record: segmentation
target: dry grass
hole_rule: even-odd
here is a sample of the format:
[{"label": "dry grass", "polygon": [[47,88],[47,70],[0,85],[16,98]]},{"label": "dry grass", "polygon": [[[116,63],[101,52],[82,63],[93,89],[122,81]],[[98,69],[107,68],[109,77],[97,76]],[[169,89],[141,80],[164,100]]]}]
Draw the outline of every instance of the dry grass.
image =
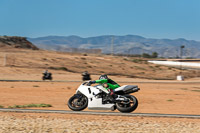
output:
[{"label": "dry grass", "polygon": [[[130,77],[135,78],[158,79],[176,79],[176,76],[179,74],[180,70],[176,68],[172,67],[163,66],[152,64],[147,62],[147,59],[142,58],[128,57],[113,56],[103,55],[88,54],[85,57],[85,54],[73,53],[52,52],[48,51],[43,51],[41,50],[37,51],[17,49],[10,49],[12,50],[4,49],[0,49],[0,65],[3,66],[4,62],[4,58],[5,54],[7,59],[6,66],[8,67],[0,67],[0,70],[6,73],[10,73],[14,72],[22,74],[23,73],[29,73],[26,71],[31,71],[37,73],[38,69],[41,71],[45,69],[49,69],[55,73],[66,72],[81,73],[86,70],[93,74],[98,74],[106,73],[110,75],[117,75]],[[183,70],[183,74],[185,78],[195,77],[200,75],[199,71],[190,70]]]},{"label": "dry grass", "polygon": [[41,107],[52,107],[52,105],[51,104],[47,104],[41,103],[43,104],[32,104],[20,105],[8,106],[8,108],[29,108],[38,107],[36,108]]}]

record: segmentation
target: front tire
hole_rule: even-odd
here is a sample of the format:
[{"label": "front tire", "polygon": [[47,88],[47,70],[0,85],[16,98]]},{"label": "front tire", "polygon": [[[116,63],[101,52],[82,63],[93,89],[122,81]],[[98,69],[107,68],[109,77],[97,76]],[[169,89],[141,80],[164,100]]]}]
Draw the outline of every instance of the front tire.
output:
[{"label": "front tire", "polygon": [[125,113],[129,113],[133,111],[137,108],[138,104],[138,101],[136,97],[131,95],[126,95],[124,96],[130,100],[128,103],[124,102],[116,103],[117,109],[118,110],[121,112]]},{"label": "front tire", "polygon": [[86,97],[82,94],[75,94],[75,95],[71,97],[68,101],[68,106],[71,110],[76,111],[80,111],[85,109],[88,105],[88,101],[87,97]]}]

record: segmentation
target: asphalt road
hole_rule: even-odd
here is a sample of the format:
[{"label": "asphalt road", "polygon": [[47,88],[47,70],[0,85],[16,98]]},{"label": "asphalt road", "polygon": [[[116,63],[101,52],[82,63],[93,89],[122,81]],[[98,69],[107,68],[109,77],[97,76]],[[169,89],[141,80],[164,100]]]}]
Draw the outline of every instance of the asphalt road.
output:
[{"label": "asphalt road", "polygon": [[[166,81],[162,81],[156,80],[154,81],[117,81],[115,82],[122,83],[172,83],[177,84],[175,83],[181,84],[179,83],[184,84],[191,83],[195,83],[199,84],[200,82],[198,81],[175,81],[177,80],[168,81],[170,80]],[[0,82],[78,82],[82,83],[84,81],[79,80],[81,81],[75,80],[51,80],[53,81],[45,80],[46,81],[40,80],[14,80],[0,79]]]},{"label": "asphalt road", "polygon": [[200,119],[200,115],[196,115],[182,114],[166,114],[150,113],[128,113],[112,112],[100,112],[84,111],[76,111],[60,110],[48,110],[32,109],[12,109],[4,108],[0,108],[0,112],[10,112],[27,113],[50,113],[67,114],[72,114],[89,115],[104,115],[115,116],[119,116],[136,117],[159,117],[176,118],[185,118]]}]

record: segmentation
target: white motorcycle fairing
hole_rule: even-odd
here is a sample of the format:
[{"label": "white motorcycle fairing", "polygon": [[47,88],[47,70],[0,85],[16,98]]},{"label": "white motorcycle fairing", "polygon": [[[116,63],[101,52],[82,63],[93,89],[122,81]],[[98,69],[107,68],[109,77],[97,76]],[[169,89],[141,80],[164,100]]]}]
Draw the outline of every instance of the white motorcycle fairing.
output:
[{"label": "white motorcycle fairing", "polygon": [[99,110],[114,110],[115,106],[115,104],[110,104],[112,103],[106,104],[102,104],[102,98],[99,98],[95,96],[100,93],[102,91],[106,92],[104,93],[110,93],[101,85],[93,86],[89,86],[82,84],[81,84],[77,90],[76,93],[80,92],[85,95],[88,99],[88,109]]},{"label": "white motorcycle fairing", "polygon": [[136,97],[132,95],[129,94],[132,93],[139,91],[141,89],[137,87],[139,86],[131,85],[125,85],[115,89],[114,92],[115,93],[111,96],[106,88],[105,89],[103,84],[102,84],[95,86],[91,86],[91,83],[89,82],[83,82],[78,88],[75,94],[71,97],[69,99],[67,104],[70,109],[74,111],[79,111],[83,110],[88,107],[88,109],[99,110],[110,110],[114,111],[116,109],[121,112],[125,113],[129,113],[135,110],[138,106],[138,101]]}]

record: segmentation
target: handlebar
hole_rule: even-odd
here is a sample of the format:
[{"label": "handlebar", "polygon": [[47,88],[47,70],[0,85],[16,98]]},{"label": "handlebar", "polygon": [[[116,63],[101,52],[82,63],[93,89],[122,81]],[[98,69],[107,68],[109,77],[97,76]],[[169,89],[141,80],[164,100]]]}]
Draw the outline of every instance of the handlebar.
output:
[{"label": "handlebar", "polygon": [[91,85],[88,81],[86,83],[85,81],[82,85],[92,86]]}]

